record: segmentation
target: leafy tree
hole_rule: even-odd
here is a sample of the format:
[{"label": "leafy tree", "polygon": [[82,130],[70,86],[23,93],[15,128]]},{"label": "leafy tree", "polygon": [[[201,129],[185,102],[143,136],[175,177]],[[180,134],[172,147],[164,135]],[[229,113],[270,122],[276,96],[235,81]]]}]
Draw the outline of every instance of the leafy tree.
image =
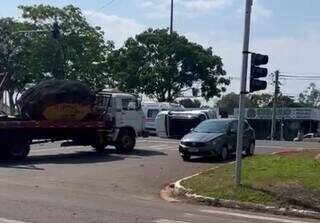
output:
[{"label": "leafy tree", "polygon": [[[35,5],[33,6],[18,6],[23,12],[22,17],[32,23],[36,29],[43,30],[48,30],[49,32],[43,34],[33,35],[32,41],[29,46],[32,50],[28,68],[30,72],[35,74],[39,79],[50,78],[62,78],[79,80],[87,82],[88,84],[97,89],[105,86],[108,80],[106,61],[106,57],[113,48],[113,42],[105,42],[103,33],[100,27],[93,27],[87,22],[80,9],[71,5],[61,8],[44,5]],[[54,22],[58,22],[61,35],[58,40],[52,38],[51,32]]]},{"label": "leafy tree", "polygon": [[[225,95],[217,102],[217,107],[219,107],[221,111],[227,112],[230,116],[230,114],[234,114],[234,110],[235,108],[239,108],[239,94],[237,94],[233,92],[230,93]],[[253,101],[252,101],[247,97],[246,96],[245,103],[245,107],[258,107],[258,105]]]},{"label": "leafy tree", "polygon": [[267,93],[264,93],[260,94],[254,94],[250,96],[250,99],[253,105],[257,105],[257,107],[269,107],[271,102],[273,99],[273,95]]},{"label": "leafy tree", "polygon": [[1,38],[0,47],[0,73],[7,74],[7,80],[4,86],[1,86],[1,91],[6,90],[9,96],[10,113],[15,114],[15,103],[14,96],[23,90],[26,83],[32,82],[34,76],[30,73],[26,71],[30,55],[26,49],[27,45],[30,40],[31,39],[27,36],[22,35],[17,32],[22,30],[29,29],[31,25],[26,22],[22,22],[15,20],[12,18],[0,18],[0,40]]},{"label": "leafy tree", "polygon": [[315,107],[319,108],[320,106],[320,89],[318,89],[315,83],[310,83],[310,84],[306,90],[301,93],[300,93],[299,97],[299,101],[300,103],[310,107]]},{"label": "leafy tree", "polygon": [[195,82],[201,82],[201,96],[207,99],[218,96],[227,89],[224,87],[229,84],[229,80],[225,78],[226,74],[224,70],[221,58],[213,54],[212,48],[205,49],[200,45],[190,42],[186,37],[182,36],[175,32],[171,36],[166,29],[149,29],[133,38],[129,38],[123,47],[110,54],[109,61],[110,68],[115,86],[122,90],[137,93],[143,93],[155,98],[161,102],[166,101],[171,102],[180,95],[183,90],[191,88]]}]

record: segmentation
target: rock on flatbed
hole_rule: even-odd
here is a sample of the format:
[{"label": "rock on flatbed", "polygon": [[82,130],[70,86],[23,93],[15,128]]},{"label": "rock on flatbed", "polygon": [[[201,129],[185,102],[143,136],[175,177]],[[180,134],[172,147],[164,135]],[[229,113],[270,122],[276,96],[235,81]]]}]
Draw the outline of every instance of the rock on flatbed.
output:
[{"label": "rock on flatbed", "polygon": [[62,121],[82,120],[90,113],[95,99],[95,95],[89,87],[80,81],[60,80],[53,79],[44,81],[30,88],[23,93],[18,103],[20,107],[22,117],[29,119],[39,120]]}]

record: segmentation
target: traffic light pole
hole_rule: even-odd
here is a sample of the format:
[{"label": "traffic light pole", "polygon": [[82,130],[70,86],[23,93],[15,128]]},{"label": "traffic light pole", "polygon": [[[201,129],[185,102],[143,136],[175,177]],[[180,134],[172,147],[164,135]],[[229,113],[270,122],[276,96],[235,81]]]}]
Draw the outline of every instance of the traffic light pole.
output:
[{"label": "traffic light pole", "polygon": [[276,117],[277,103],[279,91],[279,71],[276,71],[275,74],[275,87],[273,103],[273,110],[272,117],[271,134],[271,140],[275,140],[276,126]]},{"label": "traffic light pole", "polygon": [[249,48],[250,30],[251,16],[251,12],[253,1],[254,0],[246,0],[245,17],[244,37],[243,48],[242,72],[241,79],[240,95],[239,108],[239,118],[238,122],[237,141],[236,159],[235,184],[238,188],[241,184],[241,163],[242,159],[243,137],[244,116],[245,108],[246,86],[247,78],[248,62]]}]

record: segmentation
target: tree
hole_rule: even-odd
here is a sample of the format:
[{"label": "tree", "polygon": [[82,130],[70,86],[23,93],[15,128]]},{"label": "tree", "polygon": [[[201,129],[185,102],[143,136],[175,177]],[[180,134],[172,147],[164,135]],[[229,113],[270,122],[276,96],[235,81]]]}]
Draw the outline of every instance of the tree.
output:
[{"label": "tree", "polygon": [[304,106],[313,107],[319,108],[320,106],[320,89],[318,89],[315,83],[310,83],[310,84],[306,90],[301,93],[300,92],[299,98],[299,102],[302,104],[304,104]]},{"label": "tree", "polygon": [[[230,93],[225,95],[217,102],[217,107],[219,107],[221,111],[223,111],[228,113],[228,115],[233,114],[234,114],[234,110],[235,108],[239,108],[239,94],[237,94],[233,92]],[[251,101],[247,96],[245,102],[245,107],[258,107],[258,105],[253,101]]]},{"label": "tree", "polygon": [[221,58],[213,54],[212,48],[205,49],[200,45],[190,42],[186,37],[182,36],[175,32],[171,36],[168,32],[168,29],[150,29],[138,35],[134,38],[129,38],[123,47],[113,52],[108,59],[114,85],[121,90],[137,93],[143,93],[155,98],[161,102],[166,101],[171,102],[180,95],[182,91],[191,88],[195,82],[201,82],[201,95],[207,100],[215,96],[220,96],[220,94],[226,90],[225,86],[229,84],[229,80],[225,78],[226,74],[224,70]]},{"label": "tree", "polygon": [[271,102],[273,99],[273,95],[267,93],[263,93],[261,94],[254,94],[250,95],[250,100],[253,102],[251,103],[258,106],[256,107],[269,107]]},{"label": "tree", "polygon": [[186,108],[200,108],[201,106],[201,102],[197,99],[193,99],[193,100],[189,98],[185,99],[183,99],[179,101],[179,105],[180,104]]},{"label": "tree", "polygon": [[[18,6],[23,10],[22,17],[32,22],[33,26],[40,30],[49,30],[44,34],[33,35],[29,48],[32,49],[30,60],[28,66],[29,71],[37,76],[39,80],[46,78],[63,78],[67,79],[80,80],[85,82],[93,88],[98,89],[104,87],[108,81],[108,75],[106,62],[106,58],[108,54],[114,47],[112,42],[105,42],[103,33],[100,27],[93,27],[87,22],[80,9],[71,5],[61,8],[43,5],[37,5],[33,6]],[[54,22],[58,22],[61,34],[59,40],[52,38],[51,32]]]},{"label": "tree", "polygon": [[26,49],[27,44],[30,39],[28,36],[21,35],[16,32],[23,30],[29,29],[31,25],[26,22],[22,22],[15,20],[12,18],[2,18],[0,21],[0,37],[1,41],[0,46],[0,73],[3,73],[7,75],[7,80],[5,84],[0,91],[5,90],[8,92],[10,109],[10,113],[13,115],[15,112],[15,104],[14,95],[17,94],[23,90],[26,83],[30,82],[35,78],[32,74],[26,71],[27,66],[29,58],[29,55]]}]

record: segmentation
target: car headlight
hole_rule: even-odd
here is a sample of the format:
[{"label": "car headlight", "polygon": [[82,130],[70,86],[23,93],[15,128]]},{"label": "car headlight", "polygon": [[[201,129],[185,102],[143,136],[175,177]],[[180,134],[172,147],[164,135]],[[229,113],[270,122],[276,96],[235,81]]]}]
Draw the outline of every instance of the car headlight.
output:
[{"label": "car headlight", "polygon": [[214,140],[213,140],[208,143],[211,145],[216,145],[218,143]]}]

